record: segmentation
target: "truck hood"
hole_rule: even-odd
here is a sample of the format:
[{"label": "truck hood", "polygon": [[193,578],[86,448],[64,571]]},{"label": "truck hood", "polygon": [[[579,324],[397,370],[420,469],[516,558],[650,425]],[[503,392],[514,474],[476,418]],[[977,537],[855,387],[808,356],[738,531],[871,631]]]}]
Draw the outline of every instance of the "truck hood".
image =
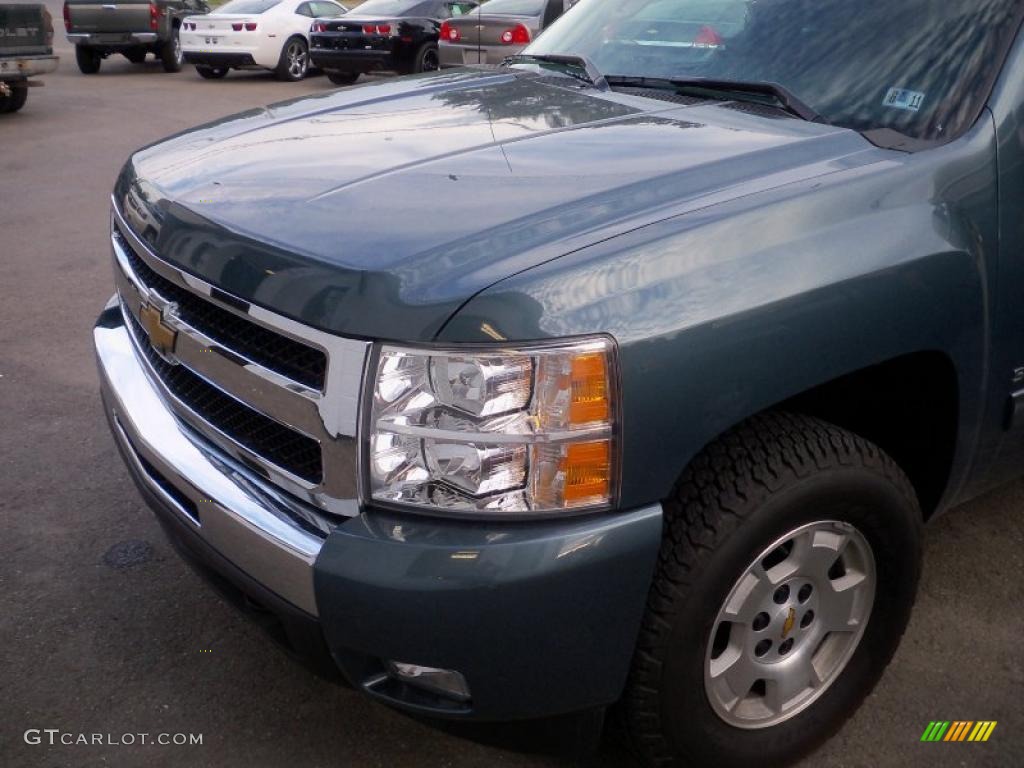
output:
[{"label": "truck hood", "polygon": [[511,72],[460,72],[399,79],[316,95],[227,118],[178,135],[136,153],[126,165],[115,190],[115,202],[130,225],[163,258],[236,295],[322,329],[351,336],[413,340],[431,340],[458,308],[476,293],[509,276],[591,244],[668,217],[869,162],[880,152],[856,133],[733,104],[666,101],[578,86],[566,78]]}]

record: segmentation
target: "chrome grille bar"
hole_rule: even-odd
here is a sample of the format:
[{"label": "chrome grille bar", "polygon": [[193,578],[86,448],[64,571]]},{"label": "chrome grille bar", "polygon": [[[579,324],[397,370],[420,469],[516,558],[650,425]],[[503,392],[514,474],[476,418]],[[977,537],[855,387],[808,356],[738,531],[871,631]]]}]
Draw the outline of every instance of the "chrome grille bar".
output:
[{"label": "chrome grille bar", "polygon": [[257,461],[269,462],[277,469],[301,479],[312,487],[322,482],[322,453],[318,442],[253,409],[197,375],[184,365],[175,365],[164,360],[148,342],[145,331],[122,301],[121,308],[132,340],[142,353],[151,376],[157,378],[165,392],[173,399],[180,410],[187,410],[192,419],[204,427],[215,430],[221,436],[248,452]]},{"label": "chrome grille bar", "polygon": [[115,225],[113,232],[114,239],[120,241],[119,257],[124,256],[124,268],[133,275],[133,281],[160,296],[169,304],[174,303],[178,310],[177,315],[181,322],[245,358],[249,362],[316,392],[324,391],[327,359],[324,351],[259,326],[200,297],[162,277],[145,263],[126,240],[127,236]]}]

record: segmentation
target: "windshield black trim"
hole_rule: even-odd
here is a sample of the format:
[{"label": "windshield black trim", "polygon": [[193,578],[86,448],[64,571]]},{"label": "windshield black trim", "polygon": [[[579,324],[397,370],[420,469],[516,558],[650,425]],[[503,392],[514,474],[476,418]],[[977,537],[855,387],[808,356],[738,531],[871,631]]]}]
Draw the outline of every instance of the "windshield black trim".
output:
[{"label": "windshield black trim", "polygon": [[[513,66],[518,63],[533,63],[539,66],[546,64],[558,66],[567,68],[559,71],[568,77],[585,82],[600,90],[605,91],[609,89],[609,84],[605,77],[589,58],[583,55],[569,54],[541,54],[520,53],[507,56],[500,66]],[[581,75],[573,75],[567,69],[574,69],[582,73]]]},{"label": "windshield black trim", "polygon": [[[703,78],[640,78],[608,74],[605,81],[611,86],[620,86],[672,90],[679,92],[692,92],[698,95],[706,94],[707,99],[723,101],[745,101],[770,107],[775,107],[808,122],[831,124],[826,118],[817,112],[786,87],[778,83],[769,81],[749,81]],[[764,100],[771,99],[773,103]]]}]

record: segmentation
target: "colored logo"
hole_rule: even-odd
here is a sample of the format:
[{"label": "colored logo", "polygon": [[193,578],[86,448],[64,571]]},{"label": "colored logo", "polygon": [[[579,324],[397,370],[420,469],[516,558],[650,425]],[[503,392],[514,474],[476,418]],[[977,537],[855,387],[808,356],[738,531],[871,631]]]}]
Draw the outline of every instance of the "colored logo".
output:
[{"label": "colored logo", "polygon": [[936,742],[940,741],[953,742],[961,742],[965,741],[976,742],[988,741],[997,724],[997,721],[931,721],[920,738],[922,742]]},{"label": "colored logo", "polygon": [[162,356],[168,356],[173,353],[177,334],[176,330],[165,322],[163,318],[164,313],[159,309],[151,305],[143,303],[140,307],[139,314],[139,321],[145,330],[154,349]]},{"label": "colored logo", "polygon": [[782,638],[784,641],[792,629],[795,622],[796,612],[794,607],[790,607],[789,612],[782,629]]}]

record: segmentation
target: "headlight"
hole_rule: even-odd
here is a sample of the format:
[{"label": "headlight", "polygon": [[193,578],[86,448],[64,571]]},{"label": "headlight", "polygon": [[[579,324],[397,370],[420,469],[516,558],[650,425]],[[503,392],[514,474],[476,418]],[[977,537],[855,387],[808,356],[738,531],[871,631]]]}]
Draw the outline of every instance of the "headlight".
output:
[{"label": "headlight", "polygon": [[534,514],[607,507],[613,503],[617,468],[616,422],[617,373],[613,342],[605,337],[535,348],[461,351],[429,351],[386,345],[381,349],[373,379],[370,430],[366,452],[369,487],[372,500],[452,512]]}]

